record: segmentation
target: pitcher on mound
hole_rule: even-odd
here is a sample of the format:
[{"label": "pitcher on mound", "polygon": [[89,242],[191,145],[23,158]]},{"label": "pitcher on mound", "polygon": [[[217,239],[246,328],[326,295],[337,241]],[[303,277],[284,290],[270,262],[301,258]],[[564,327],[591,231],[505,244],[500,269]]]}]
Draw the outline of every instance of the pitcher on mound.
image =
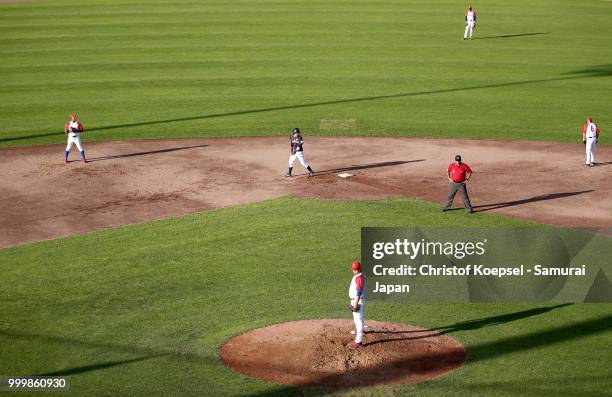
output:
[{"label": "pitcher on mound", "polygon": [[352,270],[354,275],[352,279],[349,287],[350,309],[352,312],[356,330],[355,331],[355,342],[349,346],[350,349],[355,350],[362,348],[362,343],[364,332],[364,315],[365,281],[364,276],[361,272],[361,266],[360,262],[356,261],[352,263]]}]

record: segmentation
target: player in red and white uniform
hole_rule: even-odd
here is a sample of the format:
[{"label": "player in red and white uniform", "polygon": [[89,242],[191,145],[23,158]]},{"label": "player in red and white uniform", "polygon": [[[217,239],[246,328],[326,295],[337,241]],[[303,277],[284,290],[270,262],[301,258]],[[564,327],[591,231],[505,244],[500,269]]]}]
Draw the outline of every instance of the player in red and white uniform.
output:
[{"label": "player in red and white uniform", "polygon": [[83,125],[77,120],[76,114],[72,113],[70,116],[71,120],[65,124],[65,128],[64,130],[65,134],[68,134],[68,140],[67,145],[65,151],[65,156],[64,162],[68,164],[68,156],[70,151],[73,144],[75,144],[80,153],[83,162],[88,162],[85,156],[85,152],[82,146],[80,139],[80,133],[84,131]]},{"label": "player in red and white uniform", "polygon": [[469,39],[472,39],[473,30],[475,29],[476,23],[476,14],[473,10],[471,5],[469,5],[469,7],[466,13],[465,14],[465,19],[466,25],[463,40],[467,39],[469,34]]},{"label": "player in red and white uniform", "polygon": [[364,331],[364,325],[365,281],[364,276],[361,272],[361,266],[360,262],[356,261],[352,263],[352,270],[354,274],[349,287],[349,296],[352,309],[353,317],[356,329],[355,336],[356,334],[355,341],[349,348],[355,350],[362,347],[362,343]]},{"label": "player in red and white uniform", "polygon": [[591,117],[588,117],[585,124],[583,125],[582,134],[582,140],[585,145],[586,151],[586,155],[585,166],[593,167],[595,164],[595,148],[599,137],[600,131],[596,124],[593,122]]}]

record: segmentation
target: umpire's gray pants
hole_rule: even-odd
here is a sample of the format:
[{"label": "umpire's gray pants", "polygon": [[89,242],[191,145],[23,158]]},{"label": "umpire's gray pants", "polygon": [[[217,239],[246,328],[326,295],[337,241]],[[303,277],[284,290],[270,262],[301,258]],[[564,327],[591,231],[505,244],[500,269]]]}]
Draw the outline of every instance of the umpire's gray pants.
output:
[{"label": "umpire's gray pants", "polygon": [[443,209],[450,209],[452,205],[455,196],[458,190],[460,191],[463,201],[465,207],[468,211],[472,211],[472,208],[467,191],[466,184],[465,182],[458,182],[450,181],[450,190],[448,196],[447,201]]}]

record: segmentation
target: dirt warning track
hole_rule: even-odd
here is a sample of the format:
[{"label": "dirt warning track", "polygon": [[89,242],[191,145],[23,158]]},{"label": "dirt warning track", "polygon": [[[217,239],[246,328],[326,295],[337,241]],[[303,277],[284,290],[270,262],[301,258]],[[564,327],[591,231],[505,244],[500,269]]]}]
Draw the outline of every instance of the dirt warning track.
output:
[{"label": "dirt warning track", "polygon": [[[83,164],[75,153],[71,154],[72,163],[63,164],[63,145],[54,145],[0,149],[0,248],[216,208],[292,195],[328,199],[372,199],[390,197],[409,197],[442,203],[447,195],[446,167],[459,152],[475,172],[468,186],[476,212],[497,213],[558,226],[602,229],[601,234],[612,234],[612,148],[599,145],[597,154],[599,165],[593,168],[583,167],[584,150],[582,145],[538,142],[356,137],[306,137],[305,156],[318,174],[312,178],[307,177],[300,165],[296,162],[293,178],[285,178],[289,146],[287,137],[181,139],[84,143],[91,162]],[[345,179],[336,176],[342,171],[355,175]],[[458,195],[456,205],[462,205]]]}]

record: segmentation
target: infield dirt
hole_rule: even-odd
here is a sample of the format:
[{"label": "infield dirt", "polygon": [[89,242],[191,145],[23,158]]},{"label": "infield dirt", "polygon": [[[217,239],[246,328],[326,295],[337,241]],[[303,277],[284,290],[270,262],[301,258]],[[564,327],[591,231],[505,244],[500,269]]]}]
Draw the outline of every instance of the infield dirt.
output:
[{"label": "infield dirt", "polygon": [[[600,229],[599,234],[612,235],[612,184],[609,177],[612,170],[612,147],[600,146],[597,153],[599,165],[592,168],[584,167],[584,145],[540,142],[354,137],[306,137],[305,156],[317,173],[315,177],[307,177],[302,167],[296,161],[293,178],[285,178],[289,147],[287,137],[225,138],[89,142],[85,134],[85,148],[91,161],[84,165],[73,151],[70,164],[63,164],[63,144],[0,149],[0,210],[0,248],[206,210],[291,195],[325,199],[376,199],[390,197],[409,197],[442,203],[447,193],[446,167],[459,152],[474,171],[469,190],[476,211],[502,214],[557,226]],[[336,177],[342,171],[355,175],[348,178]],[[459,194],[454,205],[461,207]]]}]

